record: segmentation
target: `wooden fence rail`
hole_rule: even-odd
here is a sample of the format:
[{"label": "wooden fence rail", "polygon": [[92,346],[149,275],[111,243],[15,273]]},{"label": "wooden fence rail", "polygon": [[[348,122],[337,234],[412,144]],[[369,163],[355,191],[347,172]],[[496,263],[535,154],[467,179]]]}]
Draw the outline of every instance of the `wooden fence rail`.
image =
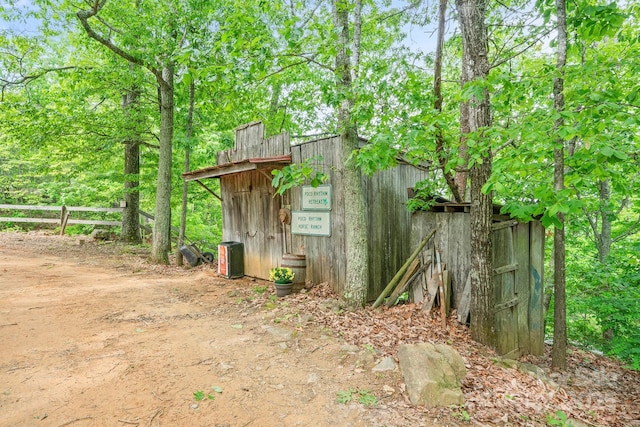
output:
[{"label": "wooden fence rail", "polygon": [[95,212],[122,213],[124,208],[120,207],[116,208],[90,207],[62,206],[30,205],[22,205],[0,204],[0,210],[42,211],[49,211],[60,212],[59,218],[27,217],[0,217],[0,222],[29,223],[36,223],[59,224],[61,228],[61,235],[63,234],[67,225],[77,224],[92,225],[121,226],[121,221],[85,219],[74,219],[69,217],[71,212]]},{"label": "wooden fence rail", "polygon": [[[124,207],[111,208],[95,207],[61,206],[33,205],[22,205],[0,204],[0,211],[8,211],[12,210],[27,211],[48,211],[59,212],[59,218],[33,217],[0,217],[0,222],[27,223],[36,223],[57,224],[61,227],[60,235],[64,234],[67,225],[79,224],[90,225],[121,226],[123,222],[112,220],[76,219],[70,218],[70,212],[94,212],[123,213]],[[143,230],[149,234],[152,234],[152,227],[148,224],[156,219],[153,215],[139,209],[139,214],[142,220],[140,225]],[[171,230],[175,236],[176,242],[179,229],[172,225]],[[190,240],[185,236],[186,242]]]}]

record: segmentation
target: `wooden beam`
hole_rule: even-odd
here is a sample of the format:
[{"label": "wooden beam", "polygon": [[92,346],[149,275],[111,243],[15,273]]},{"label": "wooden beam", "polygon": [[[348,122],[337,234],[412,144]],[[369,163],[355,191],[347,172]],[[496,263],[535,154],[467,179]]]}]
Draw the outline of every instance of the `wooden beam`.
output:
[{"label": "wooden beam", "polygon": [[43,223],[60,224],[60,218],[39,218],[7,217],[0,217],[0,222],[5,222],[28,223]]},{"label": "wooden beam", "polygon": [[[0,204],[0,210],[30,210],[53,211],[62,211],[63,206],[53,206],[31,205],[20,205]],[[66,211],[87,212],[106,212],[121,213],[124,209],[121,207],[114,208],[98,207],[82,207],[66,206]]]},{"label": "wooden beam", "polygon": [[494,307],[494,312],[496,312],[501,311],[514,306],[518,305],[518,299],[517,297],[503,303],[497,304]]},{"label": "wooden beam", "polygon": [[494,269],[494,275],[498,275],[513,271],[516,271],[518,268],[518,263],[515,263],[503,266]]},{"label": "wooden beam", "polygon": [[221,202],[224,200],[212,190],[199,180],[195,180],[195,182],[199,184],[201,186],[207,191],[214,196]]},{"label": "wooden beam", "polygon": [[505,228],[512,227],[518,225],[518,221],[514,220],[508,220],[510,221],[505,221],[497,222],[492,224],[492,229],[493,231],[498,230]]}]

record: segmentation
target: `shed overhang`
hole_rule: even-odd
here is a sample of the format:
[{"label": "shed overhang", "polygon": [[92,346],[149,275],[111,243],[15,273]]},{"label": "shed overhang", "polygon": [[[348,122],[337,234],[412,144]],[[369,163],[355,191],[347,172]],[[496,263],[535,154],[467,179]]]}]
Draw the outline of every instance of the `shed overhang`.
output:
[{"label": "shed overhang", "polygon": [[261,170],[279,168],[285,165],[291,164],[291,155],[286,155],[282,156],[276,156],[261,158],[253,158],[240,161],[223,164],[183,173],[182,176],[186,182],[193,181],[197,181],[208,178],[218,178],[222,176],[256,170]]}]

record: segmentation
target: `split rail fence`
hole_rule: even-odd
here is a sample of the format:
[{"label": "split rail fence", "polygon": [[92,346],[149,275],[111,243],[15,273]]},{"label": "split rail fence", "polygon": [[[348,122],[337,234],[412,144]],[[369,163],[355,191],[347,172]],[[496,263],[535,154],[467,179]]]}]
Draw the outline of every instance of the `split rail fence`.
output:
[{"label": "split rail fence", "polygon": [[[122,226],[122,220],[88,219],[75,218],[71,217],[73,212],[106,213],[113,213],[122,214],[124,207],[93,207],[71,206],[22,205],[0,204],[0,212],[5,211],[22,211],[33,212],[37,211],[54,212],[59,213],[54,217],[53,215],[37,217],[10,217],[0,216],[0,222],[21,223],[29,223],[56,224],[60,226],[60,234],[63,235],[67,225],[74,225],[78,224],[87,225]],[[141,217],[148,219],[153,219],[153,216],[140,210]]]}]

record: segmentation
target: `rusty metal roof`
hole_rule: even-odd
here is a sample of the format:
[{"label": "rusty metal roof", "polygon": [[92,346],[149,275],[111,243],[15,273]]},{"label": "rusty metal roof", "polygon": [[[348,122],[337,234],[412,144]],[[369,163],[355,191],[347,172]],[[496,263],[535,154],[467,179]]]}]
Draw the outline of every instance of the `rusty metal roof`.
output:
[{"label": "rusty metal roof", "polygon": [[185,181],[190,181],[210,178],[214,178],[231,174],[261,169],[271,169],[278,168],[291,163],[291,155],[282,155],[260,158],[252,158],[236,162],[232,162],[213,166],[183,173],[182,176]]}]

